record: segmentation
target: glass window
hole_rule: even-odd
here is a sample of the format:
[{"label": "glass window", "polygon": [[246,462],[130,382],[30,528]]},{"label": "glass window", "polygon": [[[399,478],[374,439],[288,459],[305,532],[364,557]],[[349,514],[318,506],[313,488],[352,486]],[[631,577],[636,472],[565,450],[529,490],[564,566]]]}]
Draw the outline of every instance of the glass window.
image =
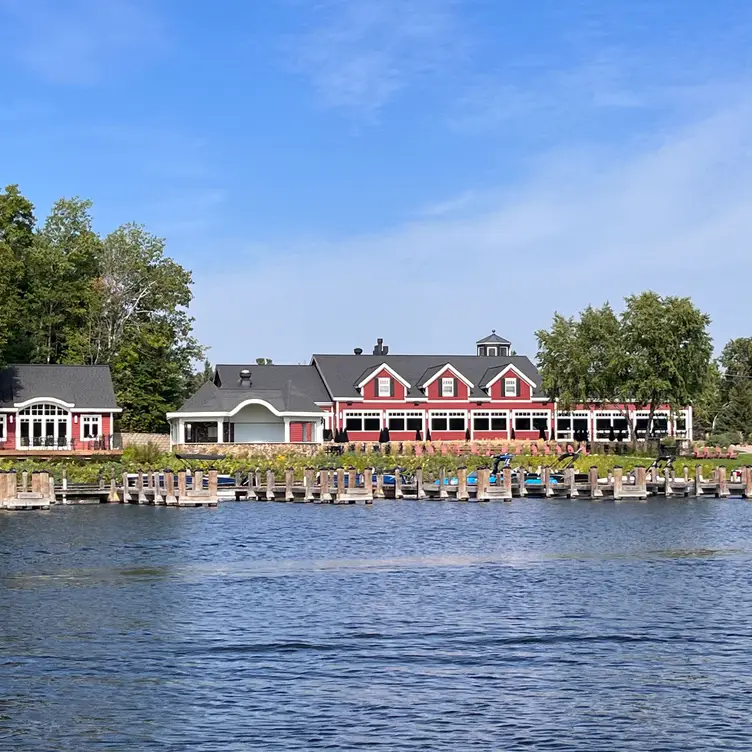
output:
[{"label": "glass window", "polygon": [[418,415],[418,416],[407,417],[407,424],[406,428],[410,431],[414,431],[423,430],[423,420],[422,416]]},{"label": "glass window", "polygon": [[517,379],[513,377],[504,379],[504,396],[517,396]]},{"label": "glass window", "polygon": [[379,397],[386,397],[391,396],[391,384],[392,380],[388,377],[378,377],[378,391],[377,393]]},{"label": "glass window", "polygon": [[399,416],[395,415],[388,417],[388,429],[395,431],[405,431],[405,418],[403,414]]},{"label": "glass window", "polygon": [[486,431],[490,430],[490,418],[486,415],[475,415],[473,418],[473,427],[474,431]]},{"label": "glass window", "polygon": [[432,415],[431,418],[431,431],[444,431],[448,430],[448,419],[446,415]]},{"label": "glass window", "polygon": [[441,378],[441,395],[451,397],[455,396],[454,391],[454,379],[450,377],[448,378]]},{"label": "glass window", "polygon": [[449,431],[463,431],[466,429],[465,420],[465,415],[461,416],[449,416]]},{"label": "glass window", "polygon": [[99,437],[101,432],[101,417],[98,415],[86,415],[81,418],[83,425],[83,439],[94,439]]},{"label": "glass window", "polygon": [[532,421],[531,417],[529,413],[523,413],[519,414],[516,414],[514,418],[514,425],[515,431],[530,431],[532,428]]},{"label": "glass window", "polygon": [[364,417],[363,424],[364,428],[362,429],[365,431],[377,431],[377,432],[381,430],[381,421],[380,417]]},{"label": "glass window", "polygon": [[506,415],[491,415],[491,431],[507,431],[507,419]]},{"label": "glass window", "polygon": [[497,351],[498,351],[496,346],[488,346],[487,349],[487,355],[490,356],[497,356]]},{"label": "glass window", "polygon": [[6,436],[5,428],[6,426],[6,417],[7,416],[4,415],[0,416],[0,440],[4,440]]}]

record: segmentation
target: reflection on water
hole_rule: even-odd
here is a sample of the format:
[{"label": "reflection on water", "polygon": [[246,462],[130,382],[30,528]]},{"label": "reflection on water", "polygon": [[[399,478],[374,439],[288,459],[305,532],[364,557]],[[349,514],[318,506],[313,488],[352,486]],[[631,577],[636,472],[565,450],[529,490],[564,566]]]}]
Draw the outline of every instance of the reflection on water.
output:
[{"label": "reflection on water", "polygon": [[747,717],[752,678],[752,598],[748,585],[752,551],[752,503],[710,500],[621,504],[527,500],[506,504],[383,502],[371,508],[272,504],[227,504],[214,511],[106,506],[55,508],[50,514],[0,514],[0,750],[374,750],[749,750],[752,746]]}]

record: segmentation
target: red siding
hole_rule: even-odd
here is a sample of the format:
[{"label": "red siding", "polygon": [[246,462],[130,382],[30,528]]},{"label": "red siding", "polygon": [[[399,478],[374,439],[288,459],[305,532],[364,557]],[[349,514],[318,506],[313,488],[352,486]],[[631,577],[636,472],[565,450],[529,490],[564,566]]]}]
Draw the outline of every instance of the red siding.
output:
[{"label": "red siding", "polygon": [[[406,391],[404,385],[394,378],[390,372],[386,369],[382,369],[362,387],[363,398],[367,400],[376,400],[380,402],[398,400],[404,400]],[[393,392],[393,396],[383,397],[378,396],[378,378],[389,378],[392,380]]]},{"label": "red siding", "polygon": [[303,423],[295,422],[290,422],[290,442],[294,443],[298,443],[303,442]]},{"label": "red siding", "polygon": [[[17,421],[15,415],[6,414],[6,438],[4,442],[0,442],[0,448],[12,449],[16,449],[16,429]],[[11,418],[13,422],[11,424]]]},{"label": "red siding", "polygon": [[[511,370],[505,373],[498,381],[491,386],[490,395],[494,401],[499,400],[515,402],[530,400],[532,392],[530,385],[525,381],[519,377],[515,371]],[[513,397],[504,397],[504,380],[515,376],[518,380],[518,386],[519,396]]]},{"label": "red siding", "polygon": [[[451,369],[447,369],[427,387],[426,396],[431,400],[455,400],[459,402],[468,400],[469,394],[469,389],[465,383]],[[456,395],[453,397],[441,396],[441,378],[451,378],[456,379]]]}]

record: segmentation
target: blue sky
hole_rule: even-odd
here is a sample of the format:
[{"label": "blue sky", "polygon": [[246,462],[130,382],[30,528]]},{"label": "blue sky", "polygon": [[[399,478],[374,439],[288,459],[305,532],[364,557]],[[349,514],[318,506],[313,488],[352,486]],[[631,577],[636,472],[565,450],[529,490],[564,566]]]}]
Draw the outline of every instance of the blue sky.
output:
[{"label": "blue sky", "polygon": [[168,253],[194,271],[196,329],[214,362],[271,357],[277,362],[306,362],[312,352],[347,352],[383,336],[394,352],[471,353],[474,341],[495,327],[522,352],[535,354],[534,330],[548,324],[555,309],[567,314],[644,289],[691,296],[711,315],[716,343],[752,333],[746,314],[752,259],[752,96],[750,92],[752,5],[728,0],[365,0],[0,0],[0,46],[4,51],[4,89],[0,102],[0,182],[18,183],[43,215],[57,197],[79,195],[93,199],[96,225],[103,233],[128,220],[140,221],[167,240]]}]

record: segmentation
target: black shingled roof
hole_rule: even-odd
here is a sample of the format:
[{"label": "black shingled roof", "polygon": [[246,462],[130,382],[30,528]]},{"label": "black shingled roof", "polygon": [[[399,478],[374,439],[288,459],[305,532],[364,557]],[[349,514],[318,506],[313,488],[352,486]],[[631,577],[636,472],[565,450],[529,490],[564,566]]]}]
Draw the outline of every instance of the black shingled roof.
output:
[{"label": "black shingled roof", "polygon": [[117,404],[111,378],[109,366],[103,365],[90,366],[33,364],[12,364],[0,370],[0,407],[8,408],[31,399],[48,398],[55,398],[74,405],[79,408],[92,408],[117,409]]},{"label": "black shingled roof", "polygon": [[363,378],[381,365],[386,364],[410,384],[408,397],[424,396],[418,387],[449,363],[474,385],[470,398],[487,396],[481,387],[507,366],[512,365],[536,385],[533,396],[544,396],[540,391],[540,377],[534,364],[525,356],[488,357],[471,355],[338,355],[317,354],[313,356],[313,364],[317,366],[332,397],[344,398],[361,396],[355,387]]},{"label": "black shingled roof", "polygon": [[491,334],[480,340],[476,343],[477,345],[486,344],[495,344],[510,345],[511,343],[507,340],[503,338],[496,334],[494,329]]},{"label": "black shingled roof", "polygon": [[[215,381],[206,383],[182,405],[178,412],[229,412],[248,399],[258,399],[266,401],[279,412],[322,412],[315,402],[330,402],[329,396],[316,369],[310,365],[243,365],[221,364],[215,368]],[[251,386],[240,384],[240,370],[249,370],[251,374]]]}]

